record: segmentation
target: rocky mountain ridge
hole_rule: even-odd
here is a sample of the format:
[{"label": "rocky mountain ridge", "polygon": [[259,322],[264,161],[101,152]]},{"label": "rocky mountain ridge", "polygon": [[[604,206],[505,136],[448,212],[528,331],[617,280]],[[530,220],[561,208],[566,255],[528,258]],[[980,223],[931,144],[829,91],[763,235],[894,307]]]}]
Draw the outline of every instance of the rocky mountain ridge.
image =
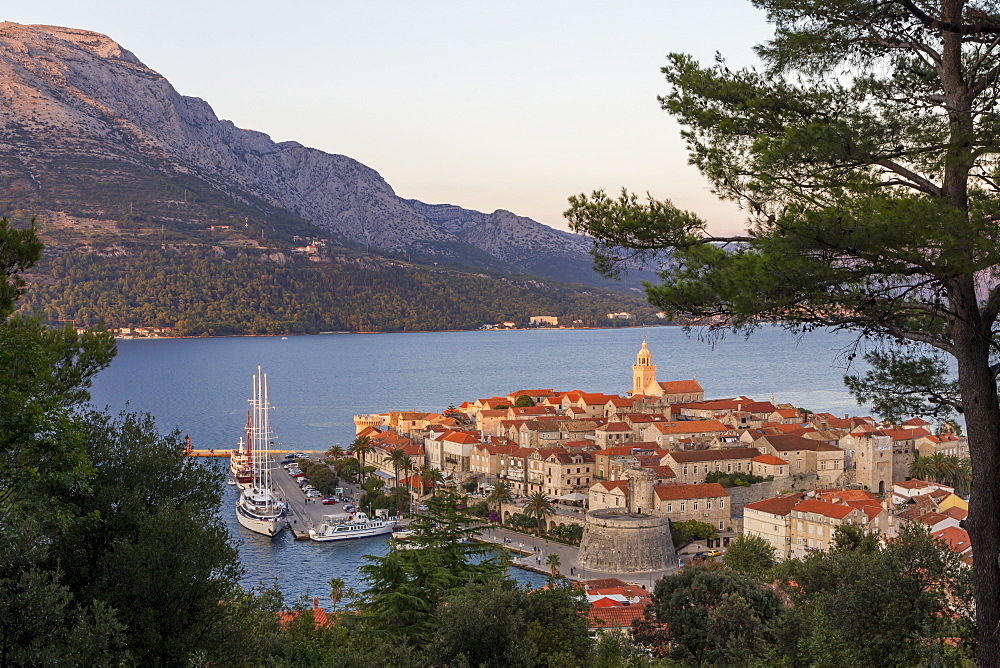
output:
[{"label": "rocky mountain ridge", "polygon": [[177,229],[239,223],[269,236],[317,227],[342,240],[383,250],[498,270],[537,274],[560,280],[604,284],[590,267],[589,241],[502,210],[487,214],[449,205],[432,205],[400,198],[376,171],[346,156],[329,154],[294,142],[273,142],[268,135],[218,119],[207,101],[178,94],[167,80],[107,36],[85,30],[0,22],[0,182],[5,186],[0,205],[39,207],[43,210],[82,217],[131,220]]}]

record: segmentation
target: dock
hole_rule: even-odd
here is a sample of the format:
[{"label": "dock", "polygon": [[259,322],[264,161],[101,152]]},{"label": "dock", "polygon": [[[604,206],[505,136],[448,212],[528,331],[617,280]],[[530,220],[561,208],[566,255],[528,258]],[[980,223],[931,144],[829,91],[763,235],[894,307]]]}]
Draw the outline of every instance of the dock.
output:
[{"label": "dock", "polygon": [[[228,458],[233,448],[226,448],[224,449],[187,449],[185,455],[193,457],[221,457]],[[266,454],[293,454],[300,452],[310,455],[318,455],[325,454],[325,451],[305,450],[266,450]]]}]

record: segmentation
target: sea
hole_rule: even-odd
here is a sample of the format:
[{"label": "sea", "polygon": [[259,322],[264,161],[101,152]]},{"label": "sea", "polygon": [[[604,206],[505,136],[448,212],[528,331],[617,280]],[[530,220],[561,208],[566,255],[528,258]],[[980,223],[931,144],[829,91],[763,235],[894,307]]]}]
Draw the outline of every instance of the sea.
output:
[{"label": "sea", "polygon": [[[631,389],[632,365],[645,338],[660,381],[697,378],[709,399],[742,395],[835,414],[868,415],[845,390],[843,375],[865,370],[846,366],[856,340],[849,333],[819,332],[796,335],[773,326],[746,336],[730,334],[719,339],[704,328],[649,327],[645,328],[533,330],[129,340],[118,341],[118,353],[111,366],[97,375],[91,392],[93,405],[114,412],[125,410],[152,414],[161,431],[181,430],[196,449],[230,449],[243,433],[253,374],[259,366],[268,376],[274,432],[284,449],[322,451],[338,443],[345,447],[354,437],[353,415],[399,410],[442,412],[449,406],[526,389],[580,390],[621,395]],[[273,542],[240,527],[232,513],[223,512],[246,569],[245,586],[276,583],[288,601],[318,595],[322,605],[330,606],[328,581],[335,576],[359,591],[365,587],[358,570],[367,555],[383,555],[388,549],[386,537],[322,544],[293,540],[287,531]],[[543,575],[512,568],[511,575],[527,587],[545,582]],[[226,486],[225,512],[236,502],[236,487]],[[229,460],[205,459],[203,465],[225,467]]]}]

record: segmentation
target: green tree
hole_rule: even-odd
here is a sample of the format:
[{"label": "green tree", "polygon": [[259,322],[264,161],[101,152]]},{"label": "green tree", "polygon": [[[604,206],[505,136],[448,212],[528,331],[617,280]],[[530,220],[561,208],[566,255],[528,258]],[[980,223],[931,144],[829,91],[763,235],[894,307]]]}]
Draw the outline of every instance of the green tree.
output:
[{"label": "green tree", "polygon": [[338,460],[342,458],[345,451],[343,447],[338,443],[328,449],[326,453],[328,457],[334,460]]},{"label": "green tree", "polygon": [[775,548],[765,539],[756,535],[742,534],[730,542],[723,557],[723,563],[731,569],[745,576],[758,580],[764,579],[775,562]]},{"label": "green tree", "polygon": [[686,520],[688,521],[670,522],[671,533],[674,545],[678,547],[695,540],[708,540],[713,539],[717,536],[716,529],[713,525],[695,520]]},{"label": "green tree", "polygon": [[359,436],[354,439],[349,446],[355,457],[359,459],[362,472],[365,467],[366,459],[367,455],[373,452],[375,448],[369,436]]},{"label": "green tree", "polygon": [[537,649],[534,642],[528,637],[529,621],[526,614],[527,595],[510,580],[499,580],[456,590],[447,600],[447,604],[438,608],[433,626],[435,630],[428,644],[429,652],[440,665],[498,666],[534,666]]},{"label": "green tree", "polygon": [[497,516],[499,517],[501,526],[503,525],[503,518],[502,505],[506,503],[508,504],[513,502],[513,496],[511,492],[509,484],[504,481],[498,481],[487,497],[487,502],[495,505]]},{"label": "green tree", "polygon": [[399,470],[404,467],[405,463],[408,458],[401,448],[394,448],[389,453],[389,462],[393,465],[394,473],[394,487],[399,487]]},{"label": "green tree", "polygon": [[494,546],[472,541],[482,530],[481,526],[470,522],[458,509],[459,495],[450,491],[431,500],[427,514],[416,517],[410,525],[414,532],[407,540],[415,549],[393,550],[381,557],[366,557],[371,562],[361,567],[362,576],[368,586],[363,595],[361,609],[366,623],[373,629],[414,644],[425,640],[432,629],[433,616],[439,604],[450,595],[471,584],[495,582],[503,578],[506,566],[505,560]]},{"label": "green tree", "polygon": [[552,579],[558,578],[559,574],[558,568],[562,563],[557,553],[550,553],[545,560],[545,564],[550,567],[550,574]]},{"label": "green tree", "polygon": [[535,406],[535,402],[530,396],[526,395],[520,395],[516,400],[513,407],[518,408],[531,407]]},{"label": "green tree", "polygon": [[801,614],[789,616],[785,621],[784,646],[793,662],[808,664],[814,660],[813,653],[822,647],[830,630],[835,629],[839,655],[849,657],[848,665],[940,665],[944,655],[950,653],[949,642],[958,638],[963,659],[970,659],[975,644],[969,571],[949,548],[933,541],[925,529],[908,526],[883,546],[876,541],[864,541],[855,547],[843,532],[835,550],[811,552],[803,561],[791,560],[776,568],[777,577]]},{"label": "green tree", "polygon": [[656,584],[651,601],[642,619],[633,624],[633,636],[637,642],[651,648],[657,653],[681,660],[691,660],[702,665],[743,665],[764,657],[773,638],[772,624],[782,611],[781,602],[775,592],[733,571],[713,565],[686,568],[676,575],[663,577]]},{"label": "green tree", "polygon": [[[627,260],[671,257],[662,267],[663,283],[646,289],[651,302],[675,318],[714,318],[746,332],[762,322],[779,322],[798,331],[827,327],[852,330],[868,340],[870,373],[849,378],[849,387],[863,403],[874,402],[890,419],[911,414],[942,418],[955,409],[963,414],[969,436],[974,497],[967,524],[975,549],[976,608],[980,629],[1000,629],[1000,452],[1000,415],[995,366],[1000,350],[996,333],[1000,311],[1000,285],[989,279],[1000,263],[999,233],[993,217],[1000,199],[993,175],[997,149],[997,68],[1000,63],[1000,22],[993,2],[957,0],[924,3],[799,0],[754,0],[777,29],[774,38],[757,48],[763,69],[731,71],[722,60],[704,68],[686,55],[672,54],[664,70],[669,88],[660,102],[682,124],[691,159],[722,197],[742,203],[752,218],[747,234],[713,237],[701,219],[666,202],[642,202],[626,192],[616,201],[601,192],[572,198],[567,215],[573,230],[593,234],[598,268],[611,275]],[[1000,634],[990,632],[980,639],[980,665],[1000,665]],[[957,378],[949,379],[947,358],[953,359]]]},{"label": "green tree", "polygon": [[538,537],[543,534],[546,521],[548,517],[554,514],[551,502],[547,496],[542,492],[534,492],[527,500],[524,505],[524,514],[533,519],[535,523]]},{"label": "green tree", "polygon": [[0,290],[0,320],[6,319],[13,311],[16,302],[25,290],[25,283],[20,274],[35,264],[41,257],[42,245],[37,237],[33,219],[30,229],[16,229],[7,218],[3,216],[0,220]]}]

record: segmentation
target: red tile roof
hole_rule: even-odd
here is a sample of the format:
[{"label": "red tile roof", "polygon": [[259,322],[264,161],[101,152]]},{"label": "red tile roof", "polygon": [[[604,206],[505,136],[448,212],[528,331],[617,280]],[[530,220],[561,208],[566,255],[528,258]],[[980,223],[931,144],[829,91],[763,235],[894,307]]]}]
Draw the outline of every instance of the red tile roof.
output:
[{"label": "red tile roof", "polygon": [[833,446],[821,441],[791,434],[781,434],[761,437],[776,450],[780,452],[797,451],[830,451],[843,452],[840,448]]},{"label": "red tile roof", "polygon": [[752,459],[752,461],[767,465],[787,465],[788,462],[775,456],[768,454],[762,454]]},{"label": "red tile roof", "polygon": [[967,532],[963,529],[955,527],[949,527],[933,533],[934,538],[945,542],[951,550],[957,553],[962,554],[972,549],[971,541]]},{"label": "red tile roof", "polygon": [[626,628],[631,627],[634,621],[643,615],[645,606],[640,604],[635,604],[627,606],[602,608],[591,607],[588,611],[589,628]]},{"label": "red tile roof", "polygon": [[793,494],[793,495],[782,497],[775,497],[747,504],[743,507],[774,515],[788,516],[794,506],[801,502],[803,494]]},{"label": "red tile roof", "polygon": [[842,519],[856,509],[851,506],[844,504],[837,504],[825,501],[810,499],[800,501],[792,510],[818,514],[837,519]]},{"label": "red tile roof", "polygon": [[761,454],[759,450],[755,448],[723,448],[721,449],[699,450],[680,452],[670,452],[669,455],[676,463],[685,463],[711,461],[717,461],[741,459],[752,459]]},{"label": "red tile roof", "polygon": [[659,382],[658,385],[663,389],[665,394],[686,394],[703,392],[703,389],[695,378],[691,380],[671,381]]},{"label": "red tile roof", "polygon": [[660,501],[676,500],[729,497],[729,493],[719,483],[706,483],[702,484],[674,484],[658,485],[653,488]]}]

